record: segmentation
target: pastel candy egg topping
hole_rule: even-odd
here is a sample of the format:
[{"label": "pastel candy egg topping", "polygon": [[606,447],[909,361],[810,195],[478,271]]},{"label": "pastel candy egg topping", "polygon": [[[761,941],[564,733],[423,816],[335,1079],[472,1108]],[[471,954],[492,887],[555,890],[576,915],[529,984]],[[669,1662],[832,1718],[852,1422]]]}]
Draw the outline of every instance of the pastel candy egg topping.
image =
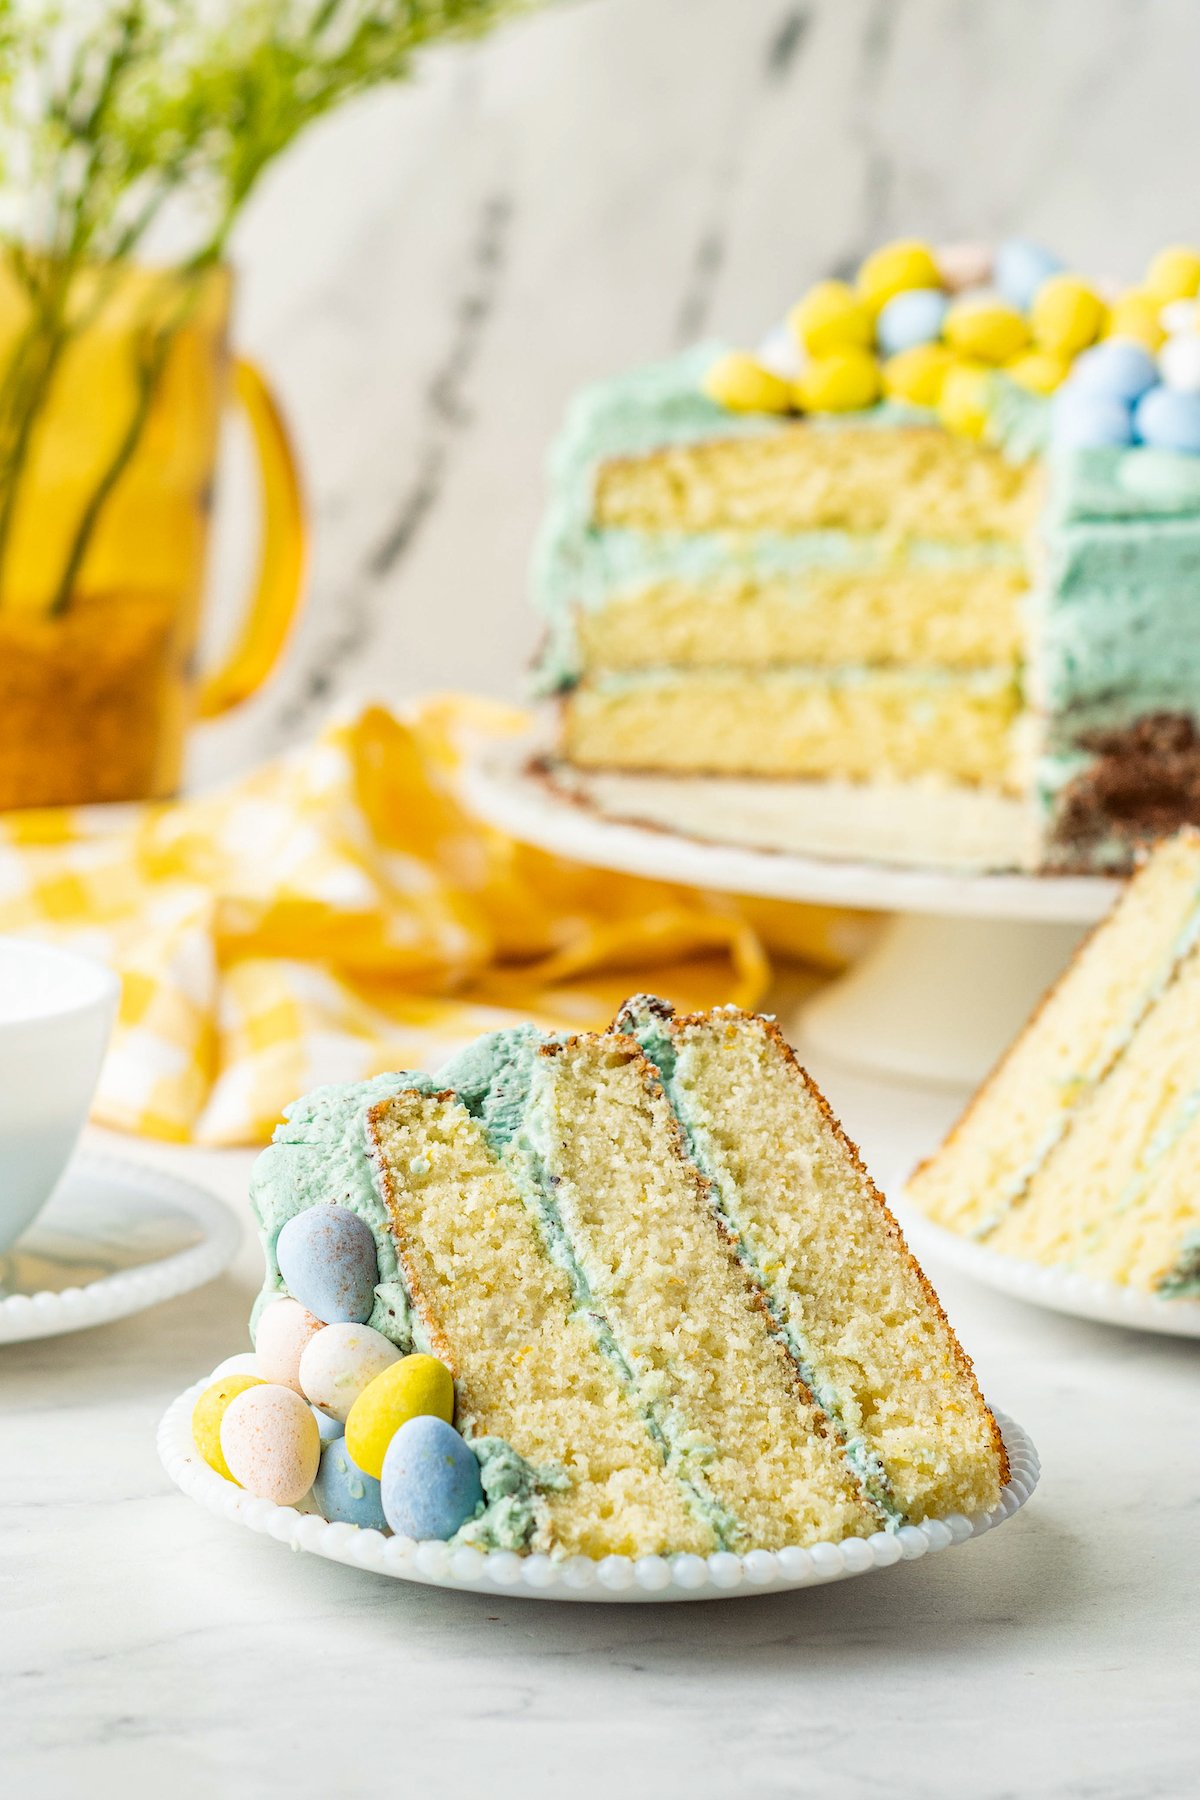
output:
[{"label": "pastel candy egg topping", "polygon": [[1033,336],[1039,347],[1064,356],[1073,356],[1093,342],[1099,334],[1104,320],[1104,304],[1094,290],[1074,276],[1061,274],[1052,276],[1041,285],[1032,303],[1030,321]]},{"label": "pastel candy egg topping", "polygon": [[366,1323],[373,1309],[379,1275],[376,1248],[370,1229],[353,1211],[337,1205],[319,1205],[302,1211],[286,1222],[277,1237],[276,1253],[281,1275],[292,1297],[320,1321]]},{"label": "pastel candy egg topping", "polygon": [[472,1451],[452,1426],[438,1418],[425,1416],[411,1419],[393,1436],[382,1470],[381,1491],[384,1514],[393,1532],[419,1540],[448,1540],[476,1514],[484,1498],[478,1463]]},{"label": "pastel candy egg topping", "polygon": [[1162,379],[1167,387],[1182,393],[1200,393],[1200,334],[1182,333],[1170,338],[1160,352],[1159,363]]},{"label": "pastel candy egg topping", "polygon": [[255,1337],[255,1353],[259,1375],[264,1381],[289,1387],[300,1393],[299,1369],[303,1350],[313,1337],[322,1330],[322,1323],[294,1299],[283,1297],[267,1306],[258,1321]]},{"label": "pastel candy egg topping", "polygon": [[948,347],[939,343],[917,344],[889,358],[884,365],[882,374],[884,391],[889,398],[922,407],[936,407],[940,397],[942,385],[948,372],[958,361]]},{"label": "pastel candy egg topping", "polygon": [[311,1487],[319,1466],[320,1440],[314,1413],[302,1398],[289,1387],[259,1383],[236,1396],[226,1409],[220,1427],[220,1445],[232,1478],[250,1493],[282,1505],[294,1505],[304,1498]]},{"label": "pastel candy egg topping", "polygon": [[368,1326],[348,1323],[335,1323],[320,1329],[307,1343],[299,1363],[299,1383],[301,1390],[313,1405],[333,1418],[344,1422],[354,1402],[368,1385],[387,1368],[400,1360],[400,1353],[388,1339]]},{"label": "pastel candy egg topping", "polygon": [[955,302],[948,311],[945,322],[944,335],[948,344],[963,355],[993,364],[1006,363],[1027,345],[1029,337],[1027,324],[1021,313],[1005,301],[984,297],[967,296]]},{"label": "pastel candy egg topping", "polygon": [[1178,392],[1162,385],[1151,390],[1139,401],[1134,417],[1138,436],[1143,443],[1156,449],[1171,450],[1200,456],[1200,393]]},{"label": "pastel candy egg topping", "polygon": [[1134,289],[1126,291],[1115,298],[1109,310],[1108,329],[1109,335],[1132,339],[1151,352],[1156,351],[1163,340],[1165,322],[1159,302],[1146,292]]},{"label": "pastel candy egg topping", "polygon": [[873,314],[878,312],[895,294],[911,289],[938,288],[941,284],[941,277],[933,251],[928,244],[918,240],[898,240],[881,247],[866,259],[858,272],[857,293]]},{"label": "pastel candy egg topping", "polygon": [[1133,442],[1133,419],[1128,403],[1110,394],[1091,392],[1068,383],[1055,395],[1052,418],[1054,443],[1066,448],[1117,447]]},{"label": "pastel candy egg topping", "polygon": [[946,295],[937,289],[910,289],[897,294],[882,308],[877,321],[877,333],[880,349],[890,356],[919,345],[936,341],[940,336],[948,305]]},{"label": "pastel candy egg topping", "polygon": [[848,347],[814,358],[802,372],[794,390],[797,400],[805,410],[817,412],[835,412],[859,410],[871,405],[880,395],[880,371],[876,358],[866,350]]},{"label": "pastel candy egg topping", "polygon": [[1171,246],[1158,253],[1149,266],[1144,284],[1147,290],[1163,304],[1196,296],[1200,291],[1200,251],[1190,246]]},{"label": "pastel candy egg topping", "polygon": [[789,313],[788,324],[797,343],[807,355],[815,357],[846,347],[870,348],[873,338],[873,324],[871,312],[848,284],[832,280],[817,283]]},{"label": "pastel candy egg topping", "polygon": [[449,1369],[434,1357],[417,1353],[403,1358],[382,1371],[354,1400],[346,1420],[346,1442],[353,1459],[367,1473],[379,1479],[390,1442],[402,1426],[418,1416],[432,1416],[450,1425],[454,1409],[454,1383]]},{"label": "pastel candy egg topping", "polygon": [[386,1531],[387,1523],[382,1506],[380,1483],[357,1467],[345,1445],[344,1439],[340,1436],[323,1447],[318,1471],[312,1486],[312,1498],[320,1514],[327,1520],[347,1523],[367,1529]]},{"label": "pastel candy egg topping", "polygon": [[1036,294],[1045,281],[1062,270],[1062,262],[1045,248],[1029,240],[1015,238],[1004,241],[999,247],[994,260],[993,281],[1000,294],[1013,306],[1024,313],[1029,310]]},{"label": "pastel candy egg topping", "polygon": [[1132,404],[1157,383],[1159,376],[1155,359],[1140,344],[1113,337],[1085,351],[1073,365],[1070,380],[1072,389],[1108,395]]},{"label": "pastel candy egg topping", "polygon": [[206,1388],[197,1401],[192,1414],[192,1431],[196,1446],[206,1463],[225,1479],[235,1480],[222,1451],[220,1437],[221,1425],[226,1412],[233,1400],[249,1389],[263,1385],[260,1378],[243,1374],[230,1374],[217,1379]]},{"label": "pastel candy egg topping", "polygon": [[1026,350],[1004,366],[1004,373],[1009,379],[1029,392],[1048,396],[1063,384],[1070,372],[1070,364],[1063,358],[1044,351]]},{"label": "pastel candy egg topping", "polygon": [[714,402],[732,411],[767,412],[787,412],[792,404],[791,384],[745,352],[735,351],[721,356],[707,370],[703,383],[704,392]]}]

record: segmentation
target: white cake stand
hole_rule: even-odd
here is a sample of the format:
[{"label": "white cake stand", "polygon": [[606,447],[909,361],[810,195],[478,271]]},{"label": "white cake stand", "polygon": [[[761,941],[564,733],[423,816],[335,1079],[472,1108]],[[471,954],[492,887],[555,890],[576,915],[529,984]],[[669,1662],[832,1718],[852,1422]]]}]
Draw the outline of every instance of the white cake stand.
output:
[{"label": "white cake stand", "polygon": [[1086,928],[1104,915],[1121,889],[1117,880],[1092,877],[941,873],[927,869],[840,860],[731,845],[618,818],[566,796],[530,769],[530,741],[480,744],[470,758],[465,777],[466,801],[488,821],[525,843],[596,866],[731,894],[879,910],[893,915],[861,961],[804,1007],[794,1035],[815,1060],[913,1082],[968,1088],[978,1084],[1062,969]]}]

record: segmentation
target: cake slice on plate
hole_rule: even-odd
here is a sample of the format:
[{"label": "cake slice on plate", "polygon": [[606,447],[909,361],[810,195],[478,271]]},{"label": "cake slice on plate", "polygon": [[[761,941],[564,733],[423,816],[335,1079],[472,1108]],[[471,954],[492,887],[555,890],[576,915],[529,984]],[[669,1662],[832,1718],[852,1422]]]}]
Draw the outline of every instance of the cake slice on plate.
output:
[{"label": "cake slice on plate", "polygon": [[373,1235],[379,1267],[369,1324],[404,1352],[425,1351],[454,1374],[456,1424],[468,1443],[493,1445],[484,1512],[465,1528],[471,1543],[594,1556],[769,1548],[863,1535],[942,1513],[990,1510],[1007,1475],[1003,1446],[963,1354],[884,1206],[825,1106],[769,1022],[727,1011],[676,1021],[661,1001],[630,1001],[613,1031],[555,1039],[525,1027],[484,1037],[433,1077],[402,1073],[305,1097],[259,1162],[251,1189],[269,1263],[264,1303],[288,1291],[275,1249],[287,1222],[325,1202],[358,1215]]},{"label": "cake slice on plate", "polygon": [[937,1152],[919,1168],[909,1184],[908,1197],[930,1220],[1016,1258],[1066,1267],[1095,1279],[1166,1295],[1200,1295],[1200,833],[1189,829],[1163,842],[1145,862],[1106,921],[1092,934]]}]

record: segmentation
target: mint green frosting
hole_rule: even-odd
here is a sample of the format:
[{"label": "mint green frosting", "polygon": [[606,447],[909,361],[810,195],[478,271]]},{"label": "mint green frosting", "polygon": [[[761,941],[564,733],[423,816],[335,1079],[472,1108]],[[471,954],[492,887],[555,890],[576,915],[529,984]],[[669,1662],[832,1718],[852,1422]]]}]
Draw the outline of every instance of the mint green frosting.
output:
[{"label": "mint green frosting", "polygon": [[544,1492],[564,1490],[569,1486],[569,1478],[556,1464],[534,1469],[506,1440],[491,1436],[472,1440],[470,1446],[479,1464],[484,1500],[474,1516],[449,1541],[453,1547],[469,1545],[485,1550],[494,1549],[521,1551],[529,1545],[537,1522],[539,1495]]},{"label": "mint green frosting", "polygon": [[1160,1280],[1158,1292],[1167,1298],[1200,1297],[1200,1229],[1188,1234],[1181,1246],[1176,1263]]}]

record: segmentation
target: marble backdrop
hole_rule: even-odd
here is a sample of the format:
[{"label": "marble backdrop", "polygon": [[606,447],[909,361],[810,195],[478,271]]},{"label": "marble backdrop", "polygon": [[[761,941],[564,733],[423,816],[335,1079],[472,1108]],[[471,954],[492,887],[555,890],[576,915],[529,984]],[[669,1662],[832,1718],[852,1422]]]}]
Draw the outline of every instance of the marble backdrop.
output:
[{"label": "marble backdrop", "polygon": [[[411,86],[372,96],[304,137],[258,193],[236,237],[239,344],[264,364],[286,407],[303,460],[313,516],[313,553],[307,609],[278,680],[239,715],[197,737],[192,775],[202,783],[311,731],[334,703],[370,693],[394,698],[450,684],[515,698],[537,630],[526,600],[528,558],[542,503],[545,451],[576,385],[711,332],[752,343],[814,276],[852,264],[883,237],[905,232],[946,238],[1029,232],[1089,271],[1132,275],[1165,240],[1200,237],[1196,181],[1200,7],[1184,0],[575,0],[519,22],[482,44],[436,54]],[[230,432],[213,572],[212,636],[225,631],[251,553],[253,509],[245,446]]]}]

